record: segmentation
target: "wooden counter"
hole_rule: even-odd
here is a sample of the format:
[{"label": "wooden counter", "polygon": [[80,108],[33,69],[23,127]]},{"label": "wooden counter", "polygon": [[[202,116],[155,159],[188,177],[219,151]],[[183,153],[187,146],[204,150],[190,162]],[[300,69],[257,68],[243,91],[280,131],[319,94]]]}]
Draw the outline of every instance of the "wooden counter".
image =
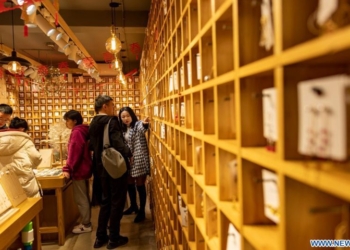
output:
[{"label": "wooden counter", "polygon": [[0,249],[7,249],[18,237],[23,228],[31,221],[33,221],[34,236],[33,249],[41,249],[41,240],[39,228],[39,214],[43,207],[43,203],[42,198],[29,198],[23,202],[18,206],[19,210],[5,221],[0,227],[0,243],[1,241]]},{"label": "wooden counter", "polygon": [[[66,230],[70,229],[75,223],[79,216],[79,212],[77,207],[74,201],[73,195],[73,191],[72,182],[65,179],[63,175],[52,177],[37,177],[43,190],[53,190],[55,194],[55,198],[54,201],[52,195],[45,195],[44,191],[44,208],[41,214],[40,230],[40,234],[47,234],[58,233],[58,245],[64,245],[65,241],[66,234]],[[57,221],[56,225],[50,225],[53,220]],[[56,213],[52,214],[56,209],[58,209]]]}]

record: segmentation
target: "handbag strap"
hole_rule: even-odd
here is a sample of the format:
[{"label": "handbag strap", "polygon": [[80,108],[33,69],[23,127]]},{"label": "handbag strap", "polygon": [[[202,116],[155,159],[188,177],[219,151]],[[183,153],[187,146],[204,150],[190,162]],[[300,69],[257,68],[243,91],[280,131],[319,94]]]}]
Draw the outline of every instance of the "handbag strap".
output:
[{"label": "handbag strap", "polygon": [[109,124],[112,119],[112,117],[105,126],[104,129],[103,144],[103,148],[108,148],[110,146],[109,135]]}]

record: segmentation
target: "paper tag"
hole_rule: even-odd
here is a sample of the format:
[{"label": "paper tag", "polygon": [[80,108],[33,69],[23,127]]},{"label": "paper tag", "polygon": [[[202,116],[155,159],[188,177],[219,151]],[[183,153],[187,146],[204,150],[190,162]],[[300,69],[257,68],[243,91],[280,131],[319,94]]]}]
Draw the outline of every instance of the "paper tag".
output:
[{"label": "paper tag", "polygon": [[241,250],[241,236],[239,232],[237,230],[233,225],[231,222],[229,225],[228,232],[227,243],[226,250]]},{"label": "paper tag", "polygon": [[278,138],[277,119],[277,104],[276,89],[274,88],[270,88],[262,90],[263,96],[263,136],[269,140],[276,142]]},{"label": "paper tag", "polygon": [[188,80],[188,85],[191,86],[192,84],[192,72],[191,65],[191,61],[187,61],[187,66]]},{"label": "paper tag", "polygon": [[337,9],[338,7],[338,0],[319,0],[317,12],[316,21],[319,26],[321,26],[326,22]]},{"label": "paper tag", "polygon": [[274,44],[274,35],[272,13],[271,9],[270,0],[263,0],[261,4],[261,19],[260,21],[261,25],[261,31],[260,46],[264,47],[267,51],[271,49]]},{"label": "paper tag", "polygon": [[181,105],[180,110],[180,115],[181,117],[185,117],[185,104],[186,103],[182,102],[179,104]]},{"label": "paper tag", "polygon": [[200,53],[197,53],[196,56],[197,76],[197,80],[200,80],[202,76],[202,71],[201,62],[201,58]]},{"label": "paper tag", "polygon": [[173,74],[173,78],[174,90],[178,90],[179,89],[178,74],[176,70]]},{"label": "paper tag", "polygon": [[180,74],[181,88],[184,88],[185,84],[185,82],[184,69],[182,65],[180,69]]},{"label": "paper tag", "polygon": [[273,221],[278,224],[280,219],[279,212],[279,204],[278,181],[278,176],[273,172],[263,169],[262,172],[263,184],[264,206],[264,210],[265,216],[272,220]]}]

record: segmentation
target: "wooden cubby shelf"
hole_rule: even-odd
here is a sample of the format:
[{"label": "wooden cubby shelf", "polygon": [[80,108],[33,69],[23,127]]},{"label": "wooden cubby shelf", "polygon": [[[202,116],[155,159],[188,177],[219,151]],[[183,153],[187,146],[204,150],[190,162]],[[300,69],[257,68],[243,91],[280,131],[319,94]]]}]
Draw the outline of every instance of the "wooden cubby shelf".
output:
[{"label": "wooden cubby shelf", "polygon": [[[338,22],[335,30],[329,32],[325,26],[317,27],[313,19],[319,4],[318,0],[305,1],[301,0],[290,1],[274,0],[269,1],[271,18],[261,16],[261,1],[232,0],[153,0],[141,64],[141,114],[151,117],[150,152],[152,163],[154,214],[158,249],[209,250],[225,249],[236,250],[283,250],[310,249],[310,239],[346,239],[346,235],[339,229],[343,226],[349,227],[350,178],[349,163],[301,155],[299,148],[299,82],[339,74],[350,74],[350,31],[349,20],[341,19],[345,7],[340,4],[331,21]],[[274,115],[273,124],[266,125],[266,115],[271,119],[271,113],[266,114],[266,99]],[[272,37],[262,33],[267,21],[273,28]],[[350,128],[348,121],[345,137],[349,140]],[[274,140],[266,139],[268,132],[274,135]],[[350,120],[348,104],[346,121]]]}]

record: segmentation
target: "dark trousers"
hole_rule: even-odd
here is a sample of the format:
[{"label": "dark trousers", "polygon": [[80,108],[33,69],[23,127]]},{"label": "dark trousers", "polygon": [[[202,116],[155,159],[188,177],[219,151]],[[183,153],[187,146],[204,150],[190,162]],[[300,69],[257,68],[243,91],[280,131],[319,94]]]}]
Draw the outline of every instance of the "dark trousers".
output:
[{"label": "dark trousers", "polygon": [[126,173],[121,177],[117,179],[113,179],[106,173],[100,177],[102,189],[102,200],[100,206],[100,210],[98,220],[98,226],[96,236],[99,240],[107,239],[107,227],[109,221],[109,239],[113,242],[117,242],[120,235],[120,222],[122,218],[123,214],[124,206],[126,201],[127,187],[127,179],[128,174]]}]

